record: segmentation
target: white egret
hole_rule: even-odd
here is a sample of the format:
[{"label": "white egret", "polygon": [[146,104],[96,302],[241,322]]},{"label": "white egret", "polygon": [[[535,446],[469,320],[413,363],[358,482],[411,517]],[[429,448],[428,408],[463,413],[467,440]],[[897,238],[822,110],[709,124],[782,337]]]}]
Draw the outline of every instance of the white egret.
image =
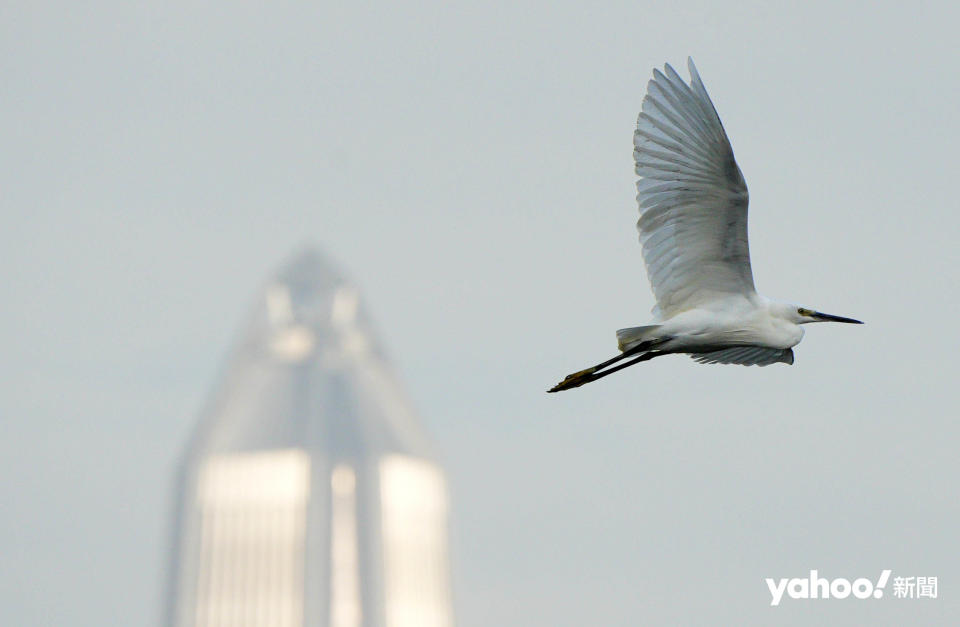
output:
[{"label": "white egret", "polygon": [[554,392],[581,386],[627,367],[665,354],[686,353],[698,362],[765,366],[775,363],[793,364],[793,347],[803,338],[803,323],[827,321],[862,324],[858,320],[826,314],[811,309],[771,300],[755,292],[749,255],[747,233],[748,191],[723,126],[691,59],[687,59],[691,80],[688,86],[668,63],[649,82],[634,136],[638,197],[640,216],[637,226],[647,272],[656,301],[653,324],[617,330],[619,356],[568,376],[549,391]]}]

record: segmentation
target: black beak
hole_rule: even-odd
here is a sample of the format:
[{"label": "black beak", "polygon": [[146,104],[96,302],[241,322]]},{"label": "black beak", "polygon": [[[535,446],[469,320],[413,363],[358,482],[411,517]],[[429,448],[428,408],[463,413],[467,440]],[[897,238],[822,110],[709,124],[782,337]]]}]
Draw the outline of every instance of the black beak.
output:
[{"label": "black beak", "polygon": [[855,319],[844,317],[827,314],[819,312],[814,312],[813,317],[818,321],[828,321],[844,323],[859,324],[863,324],[863,322]]}]

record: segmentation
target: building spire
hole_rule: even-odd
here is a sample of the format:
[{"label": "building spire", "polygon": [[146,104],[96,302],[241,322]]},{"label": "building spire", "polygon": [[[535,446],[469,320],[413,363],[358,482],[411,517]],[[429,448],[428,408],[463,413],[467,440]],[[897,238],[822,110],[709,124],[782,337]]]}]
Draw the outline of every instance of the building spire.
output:
[{"label": "building spire", "polygon": [[426,437],[376,339],[356,287],[320,252],[308,247],[295,254],[262,288],[191,442],[180,474],[180,498],[170,604],[171,626],[251,625],[361,627],[446,627],[452,624],[446,539],[447,495],[444,476],[434,459]]}]

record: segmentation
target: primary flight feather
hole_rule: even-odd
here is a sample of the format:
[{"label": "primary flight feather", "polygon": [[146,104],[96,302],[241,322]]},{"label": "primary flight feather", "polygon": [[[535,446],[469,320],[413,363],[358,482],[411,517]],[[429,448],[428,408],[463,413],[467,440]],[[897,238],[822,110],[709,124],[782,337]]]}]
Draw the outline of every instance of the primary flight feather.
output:
[{"label": "primary flight feather", "polygon": [[687,59],[691,81],[688,85],[669,64],[649,81],[634,135],[634,150],[640,218],[637,224],[644,260],[656,302],[653,324],[618,330],[619,356],[568,376],[549,391],[554,392],[574,388],[640,362],[670,353],[688,353],[698,362],[765,366],[775,363],[793,364],[793,348],[803,337],[802,323],[824,321],[855,323],[861,322],[767,299],[755,292],[747,236],[748,190],[721,121],[691,59]]}]

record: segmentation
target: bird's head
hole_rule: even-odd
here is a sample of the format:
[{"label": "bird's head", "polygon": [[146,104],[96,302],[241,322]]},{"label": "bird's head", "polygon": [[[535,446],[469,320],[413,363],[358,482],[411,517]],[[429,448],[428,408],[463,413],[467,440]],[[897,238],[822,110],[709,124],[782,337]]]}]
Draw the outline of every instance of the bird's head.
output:
[{"label": "bird's head", "polygon": [[791,320],[797,324],[802,324],[816,322],[836,322],[858,324],[864,324],[860,321],[855,319],[839,316],[824,313],[814,310],[797,306],[791,306],[788,310]]}]

